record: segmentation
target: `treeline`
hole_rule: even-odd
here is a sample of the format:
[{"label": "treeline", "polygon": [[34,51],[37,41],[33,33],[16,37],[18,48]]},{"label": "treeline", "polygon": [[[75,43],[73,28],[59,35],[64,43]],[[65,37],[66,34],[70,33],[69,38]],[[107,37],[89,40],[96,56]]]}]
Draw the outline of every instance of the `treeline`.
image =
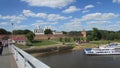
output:
[{"label": "treeline", "polygon": [[0,28],[0,34],[10,34],[12,33],[2,28]]},{"label": "treeline", "polygon": [[[94,29],[90,31],[86,31],[87,33],[87,40],[91,41],[96,40],[120,40],[120,31],[112,31],[104,30],[100,30],[96,28],[92,28]],[[25,34],[32,33],[32,31],[25,29],[27,30],[13,30],[13,34],[15,35],[18,34]],[[69,32],[63,31],[63,34],[65,34],[77,36],[81,35],[81,31],[71,31]],[[0,34],[11,34],[11,32],[4,30],[6,29],[0,28]],[[69,41],[70,40],[66,39],[67,40]]]},{"label": "treeline", "polygon": [[27,39],[31,42],[34,40],[35,34],[31,31],[26,29],[24,30],[13,30],[13,32],[10,32],[2,28],[0,28],[0,34],[4,34],[4,35],[8,34],[9,35],[13,33],[13,35],[25,35]]},{"label": "treeline", "polygon": [[87,31],[87,39],[90,40],[120,40],[120,31],[110,31],[104,30],[100,30],[96,28],[92,28],[94,29],[91,31]]},{"label": "treeline", "polygon": [[[26,29],[24,30],[13,30],[13,33],[15,35],[20,34],[18,35],[22,34],[26,34],[30,32],[33,32],[31,31]],[[0,34],[12,34],[12,32],[6,30],[2,28],[0,28]]]},{"label": "treeline", "polygon": [[[88,31],[86,31],[87,35],[87,38],[85,38],[89,41],[100,40],[120,40],[120,31],[112,31],[104,30],[100,30],[97,28],[93,28],[92,30]],[[81,31],[74,31],[66,32],[64,31],[65,34],[67,34],[76,36],[81,35]]]}]

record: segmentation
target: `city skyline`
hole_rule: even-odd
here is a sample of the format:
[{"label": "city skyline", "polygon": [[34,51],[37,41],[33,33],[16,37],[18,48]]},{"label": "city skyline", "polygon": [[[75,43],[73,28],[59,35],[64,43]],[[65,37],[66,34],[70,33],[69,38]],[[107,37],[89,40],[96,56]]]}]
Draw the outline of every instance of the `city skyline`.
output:
[{"label": "city skyline", "polygon": [[84,29],[86,30],[90,30],[94,27],[95,27],[102,30],[111,30],[116,31],[120,30],[120,26],[119,28],[120,22],[120,4],[120,0],[83,0],[0,0],[0,28],[3,28],[9,31],[13,30],[12,29],[12,24],[10,23],[14,23],[14,29],[18,29],[22,30],[27,29],[32,30],[34,29],[36,25],[40,25],[42,29],[44,26],[48,26],[52,29],[59,31],[79,31]]}]

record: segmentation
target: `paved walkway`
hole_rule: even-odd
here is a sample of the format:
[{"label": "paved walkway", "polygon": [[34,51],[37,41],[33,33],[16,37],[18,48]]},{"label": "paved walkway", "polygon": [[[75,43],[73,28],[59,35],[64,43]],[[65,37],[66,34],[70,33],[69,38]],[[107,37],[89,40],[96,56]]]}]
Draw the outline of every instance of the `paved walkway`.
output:
[{"label": "paved walkway", "polygon": [[16,63],[13,57],[13,55],[10,50],[8,46],[8,49],[7,47],[5,48],[4,46],[3,51],[2,57],[1,55],[0,57],[0,68],[18,68]]}]

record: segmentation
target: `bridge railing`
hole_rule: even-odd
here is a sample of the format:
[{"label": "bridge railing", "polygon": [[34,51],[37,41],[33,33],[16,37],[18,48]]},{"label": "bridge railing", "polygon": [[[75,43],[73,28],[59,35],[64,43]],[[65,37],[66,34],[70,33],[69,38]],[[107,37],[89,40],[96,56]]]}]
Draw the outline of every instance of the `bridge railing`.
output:
[{"label": "bridge railing", "polygon": [[13,45],[11,45],[11,49],[13,54],[14,54],[14,57],[18,66],[18,68],[50,68],[50,67],[42,62],[31,55],[27,53],[19,48]]}]

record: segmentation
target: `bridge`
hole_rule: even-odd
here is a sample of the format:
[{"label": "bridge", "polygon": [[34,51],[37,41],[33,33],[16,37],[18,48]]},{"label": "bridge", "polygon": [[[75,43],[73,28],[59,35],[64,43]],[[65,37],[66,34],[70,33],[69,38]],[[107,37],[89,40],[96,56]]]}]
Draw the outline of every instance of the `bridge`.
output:
[{"label": "bridge", "polygon": [[9,45],[8,47],[4,47],[3,49],[3,53],[0,57],[0,68],[50,68],[50,67],[42,62],[31,55],[27,53],[19,48],[13,45]]}]

